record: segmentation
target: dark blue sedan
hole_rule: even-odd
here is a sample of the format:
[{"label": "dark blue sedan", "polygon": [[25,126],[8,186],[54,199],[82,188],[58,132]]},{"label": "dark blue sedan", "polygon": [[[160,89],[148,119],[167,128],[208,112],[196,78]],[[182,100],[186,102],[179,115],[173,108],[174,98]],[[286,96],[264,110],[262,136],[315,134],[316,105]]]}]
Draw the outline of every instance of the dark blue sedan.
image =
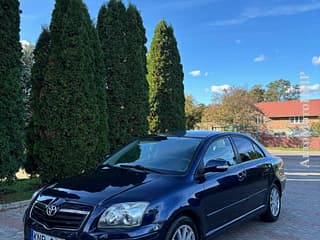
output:
[{"label": "dark blue sedan", "polygon": [[35,193],[31,203],[25,214],[25,239],[40,240],[98,239],[113,240],[119,239],[152,240],[196,240],[209,239],[222,230],[239,221],[258,215],[265,221],[276,221],[280,214],[282,194],[285,186],[284,164],[281,159],[270,155],[256,140],[244,134],[229,132],[215,132],[189,131],[175,134],[162,134],[144,137],[134,141],[107,158],[92,172],[47,186]]}]

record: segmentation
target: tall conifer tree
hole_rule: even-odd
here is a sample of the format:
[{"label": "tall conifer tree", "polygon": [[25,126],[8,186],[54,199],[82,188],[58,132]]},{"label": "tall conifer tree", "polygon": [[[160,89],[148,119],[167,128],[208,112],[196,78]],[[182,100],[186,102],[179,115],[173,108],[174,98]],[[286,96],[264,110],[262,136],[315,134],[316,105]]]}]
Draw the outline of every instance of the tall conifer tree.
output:
[{"label": "tall conifer tree", "polygon": [[39,134],[42,127],[38,124],[41,120],[40,110],[44,103],[41,101],[44,96],[40,98],[40,94],[45,80],[45,75],[48,63],[50,46],[50,32],[48,28],[43,28],[35,47],[34,54],[34,62],[31,73],[31,82],[30,105],[30,109],[31,117],[26,133],[26,141],[27,157],[26,162],[24,166],[27,172],[31,174],[35,174],[38,170],[39,156],[36,154],[40,139],[40,135]]},{"label": "tall conifer tree", "polygon": [[149,112],[149,89],[146,77],[147,72],[146,65],[146,55],[147,51],[145,45],[147,41],[145,34],[145,30],[141,16],[135,5],[129,4],[127,11],[127,45],[128,49],[127,52],[128,57],[127,60],[127,73],[126,94],[127,112],[129,120],[128,123],[128,130],[131,138],[144,135],[148,132],[148,120],[147,120]]},{"label": "tall conifer tree", "polygon": [[147,78],[150,90],[149,93],[150,113],[149,117],[150,131],[152,133],[176,131],[185,130],[185,113],[184,109],[185,101],[184,97],[183,70],[177,45],[172,26],[168,26],[166,22],[162,20],[158,24],[155,29],[154,36],[151,45],[147,60],[148,60],[147,66],[148,72]]},{"label": "tall conifer tree", "polygon": [[109,123],[109,138],[111,150],[114,150],[127,143],[129,137],[128,126],[129,119],[128,118],[126,102],[126,84],[128,80],[127,57],[127,42],[126,38],[127,28],[126,24],[127,20],[126,15],[126,9],[123,3],[117,0],[110,0],[109,4],[101,6],[98,16],[97,29],[104,57],[106,82],[107,88],[107,96]]},{"label": "tall conifer tree", "polygon": [[0,34],[1,38],[0,45],[0,179],[7,178],[8,180],[13,178],[14,175],[21,165],[24,158],[23,149],[24,133],[23,135],[24,127],[24,113],[23,96],[21,80],[21,56],[22,56],[19,33],[20,29],[19,2],[16,0],[0,0]]},{"label": "tall conifer tree", "polygon": [[[51,40],[49,60],[40,94],[39,120],[33,123],[40,128],[39,133],[40,141],[35,144],[36,154],[39,158],[39,172],[43,181],[51,181],[81,173],[82,171],[93,167],[101,159],[103,150],[107,148],[107,142],[100,142],[102,134],[108,135],[105,131],[107,122],[100,117],[107,110],[99,105],[104,96],[99,94],[104,93],[104,87],[101,75],[97,74],[98,64],[96,57],[100,55],[101,50],[86,7],[81,0],[56,0],[55,8],[52,15],[52,21],[50,26]],[[103,131],[101,125],[105,126]]]}]

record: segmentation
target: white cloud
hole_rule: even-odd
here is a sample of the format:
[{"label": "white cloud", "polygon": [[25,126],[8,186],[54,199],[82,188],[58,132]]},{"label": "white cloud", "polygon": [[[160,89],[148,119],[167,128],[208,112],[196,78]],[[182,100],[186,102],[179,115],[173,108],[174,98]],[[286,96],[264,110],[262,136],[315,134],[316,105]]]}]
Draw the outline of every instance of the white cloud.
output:
[{"label": "white cloud", "polygon": [[255,58],[254,57],[254,62],[262,62],[266,60],[266,58],[264,54],[262,54],[260,55]]},{"label": "white cloud", "polygon": [[299,75],[301,80],[304,80],[309,79],[309,76],[304,73],[306,72],[300,72]]},{"label": "white cloud", "polygon": [[301,85],[300,88],[301,93],[305,93],[320,94],[320,84],[315,84],[313,85]]},{"label": "white cloud", "polygon": [[230,85],[226,84],[222,85],[212,85],[211,88],[211,92],[216,93],[223,93],[223,92],[228,90],[232,87]]},{"label": "white cloud", "polygon": [[316,66],[320,65],[320,56],[314,56],[312,59],[312,64]]},{"label": "white cloud", "polygon": [[208,76],[209,74],[210,73],[206,72],[205,71],[204,76]]},{"label": "white cloud", "polygon": [[311,11],[318,10],[320,9],[320,2],[312,1],[312,2],[301,4],[292,4],[276,6],[271,8],[263,8],[265,9],[254,7],[248,8],[243,11],[240,15],[240,16],[230,19],[224,20],[219,20],[212,23],[211,25],[216,26],[223,26],[241,24],[253,19],[264,17],[291,15],[301,14],[302,13]]},{"label": "white cloud", "polygon": [[190,74],[191,76],[196,77],[201,76],[201,71],[199,70],[192,70],[194,71],[189,72],[189,76]]},{"label": "white cloud", "polygon": [[28,46],[33,45],[31,43],[26,40],[20,40],[20,45],[21,43],[22,48],[24,48]]}]

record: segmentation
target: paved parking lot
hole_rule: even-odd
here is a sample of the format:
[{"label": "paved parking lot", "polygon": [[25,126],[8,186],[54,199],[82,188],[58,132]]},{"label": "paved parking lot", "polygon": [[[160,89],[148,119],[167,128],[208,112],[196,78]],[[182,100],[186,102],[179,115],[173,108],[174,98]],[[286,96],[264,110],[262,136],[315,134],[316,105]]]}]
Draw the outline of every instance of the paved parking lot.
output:
[{"label": "paved parking lot", "polygon": [[[218,236],[215,240],[246,240],[250,239],[255,240],[315,240],[320,238],[320,156],[314,156],[310,158],[310,164],[301,165],[302,156],[281,156],[285,161],[288,180],[285,195],[284,193],[282,211],[279,220],[275,223],[261,223],[258,218],[252,220],[248,222],[241,223]],[[23,240],[23,235],[22,217],[25,208],[21,208],[0,212],[0,239]]]}]

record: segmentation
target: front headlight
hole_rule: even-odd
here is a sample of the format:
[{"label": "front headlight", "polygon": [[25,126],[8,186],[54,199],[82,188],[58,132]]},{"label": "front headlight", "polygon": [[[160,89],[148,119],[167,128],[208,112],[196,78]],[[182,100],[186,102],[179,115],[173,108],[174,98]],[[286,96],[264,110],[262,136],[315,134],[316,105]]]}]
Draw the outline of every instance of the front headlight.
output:
[{"label": "front headlight", "polygon": [[105,228],[126,227],[135,227],[141,225],[143,217],[143,216],[148,205],[148,203],[146,202],[126,202],[128,203],[123,203],[115,204],[108,208],[102,215],[99,220],[98,224],[98,228]]}]

